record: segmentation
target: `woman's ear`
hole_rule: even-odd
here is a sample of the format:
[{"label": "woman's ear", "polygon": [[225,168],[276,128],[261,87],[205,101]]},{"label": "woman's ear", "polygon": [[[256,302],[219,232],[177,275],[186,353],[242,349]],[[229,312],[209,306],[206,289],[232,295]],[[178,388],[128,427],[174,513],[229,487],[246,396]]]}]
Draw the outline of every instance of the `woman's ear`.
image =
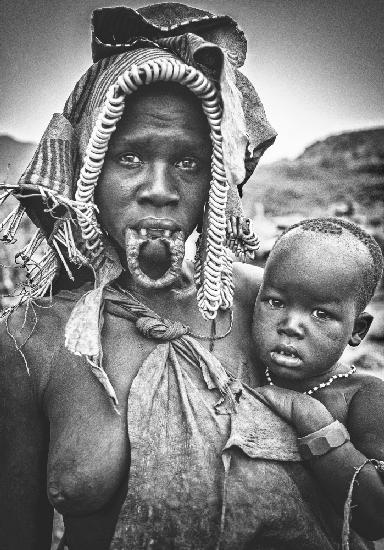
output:
[{"label": "woman's ear", "polygon": [[373,316],[367,312],[363,312],[358,315],[355,321],[352,334],[350,339],[348,343],[351,346],[358,346],[366,335],[370,327],[373,320]]}]

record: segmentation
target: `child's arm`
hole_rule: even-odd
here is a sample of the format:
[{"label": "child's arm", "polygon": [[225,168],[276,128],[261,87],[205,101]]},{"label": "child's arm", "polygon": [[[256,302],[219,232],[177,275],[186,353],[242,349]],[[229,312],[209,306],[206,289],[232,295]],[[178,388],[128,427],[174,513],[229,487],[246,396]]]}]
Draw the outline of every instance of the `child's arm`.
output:
[{"label": "child's arm", "polygon": [[[384,460],[384,383],[378,379],[373,378],[356,393],[350,405],[347,425],[351,439],[340,446],[307,461],[320,484],[341,516],[353,475],[358,467],[369,458]],[[359,474],[353,490],[352,513],[352,527],[361,535],[371,540],[384,537],[384,486],[381,475],[372,464],[366,464]],[[331,424],[335,420],[323,404],[307,395],[274,386],[268,386],[257,389],[266,399],[273,409],[295,427],[300,438]]]}]

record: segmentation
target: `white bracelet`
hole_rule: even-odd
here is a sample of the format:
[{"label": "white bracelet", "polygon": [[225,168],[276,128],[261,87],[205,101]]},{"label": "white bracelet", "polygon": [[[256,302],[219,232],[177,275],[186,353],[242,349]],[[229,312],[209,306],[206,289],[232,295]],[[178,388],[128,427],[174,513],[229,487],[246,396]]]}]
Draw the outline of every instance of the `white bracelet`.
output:
[{"label": "white bracelet", "polygon": [[297,438],[299,451],[303,459],[308,459],[326,454],[333,449],[338,447],[350,440],[349,433],[343,424],[336,420],[335,421],[319,430],[302,437]]}]

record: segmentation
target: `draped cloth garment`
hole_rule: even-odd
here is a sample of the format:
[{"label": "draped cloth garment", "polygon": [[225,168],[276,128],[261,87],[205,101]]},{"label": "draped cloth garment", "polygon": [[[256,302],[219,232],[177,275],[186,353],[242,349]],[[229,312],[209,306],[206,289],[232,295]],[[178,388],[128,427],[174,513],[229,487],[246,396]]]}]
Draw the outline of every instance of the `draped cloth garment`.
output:
[{"label": "draped cloth garment", "polygon": [[[303,466],[296,445],[296,436],[291,427],[269,409],[255,391],[228,375],[217,359],[188,334],[188,327],[162,319],[131,297],[121,299],[111,292],[106,302],[106,311],[113,314],[119,311],[133,320],[141,333],[160,342],[144,362],[132,384],[128,399],[128,431],[131,449],[131,464],[127,494],[120,512],[110,550],[166,549],[195,550],[256,548],[262,550],[303,548],[325,550],[339,548],[341,527]],[[354,534],[351,548],[368,548]]]}]

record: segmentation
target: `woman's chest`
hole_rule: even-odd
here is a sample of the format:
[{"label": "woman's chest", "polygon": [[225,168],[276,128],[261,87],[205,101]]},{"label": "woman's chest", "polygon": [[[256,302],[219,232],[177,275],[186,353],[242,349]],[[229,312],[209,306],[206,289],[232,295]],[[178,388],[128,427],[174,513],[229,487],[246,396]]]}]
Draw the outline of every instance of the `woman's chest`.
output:
[{"label": "woman's chest", "polygon": [[[136,392],[144,398],[151,394],[161,395],[160,401],[168,402],[169,425],[174,427],[177,418],[186,414],[179,392],[180,381],[175,378],[173,361],[168,364],[165,358],[169,352],[164,350],[168,344],[143,337],[132,322],[112,315],[106,315],[102,336],[103,357],[102,364],[116,393],[119,403],[119,415],[115,411],[109,398],[86,361],[71,354],[62,347],[54,357],[49,384],[46,390],[45,401],[50,423],[50,446],[48,466],[48,491],[51,501],[60,512],[72,514],[91,513],[111,500],[128,473],[130,463],[129,428],[127,424],[127,406],[132,382],[136,380]],[[213,340],[214,352],[228,370],[248,383],[252,382],[250,355],[243,341],[238,345],[232,334],[222,339],[219,331]],[[187,379],[188,390],[196,394],[205,392],[200,373],[190,366],[189,374],[185,369],[186,363],[182,361],[176,370],[180,367],[182,372],[181,377]],[[141,418],[141,398],[128,411],[128,417]],[[153,374],[141,375],[149,358],[155,361]],[[209,339],[203,338],[197,342],[207,349],[211,343]],[[159,376],[159,387],[152,386],[152,381]],[[213,410],[212,402],[203,406],[209,406]],[[154,404],[147,404],[151,411]],[[163,349],[163,359],[159,358]]]},{"label": "woman's chest", "polygon": [[62,346],[55,355],[52,363],[50,379],[44,395],[44,402],[50,425],[50,440],[48,464],[48,493],[51,501],[57,509],[63,513],[78,514],[89,513],[99,508],[111,499],[129,470],[130,452],[127,431],[127,403],[130,386],[145,358],[156,347],[153,343],[137,334],[132,323],[107,319],[103,329],[102,345],[103,351],[102,364],[115,391],[118,399],[118,413],[97,377],[98,371],[92,372],[92,367],[85,359],[74,356]]}]

